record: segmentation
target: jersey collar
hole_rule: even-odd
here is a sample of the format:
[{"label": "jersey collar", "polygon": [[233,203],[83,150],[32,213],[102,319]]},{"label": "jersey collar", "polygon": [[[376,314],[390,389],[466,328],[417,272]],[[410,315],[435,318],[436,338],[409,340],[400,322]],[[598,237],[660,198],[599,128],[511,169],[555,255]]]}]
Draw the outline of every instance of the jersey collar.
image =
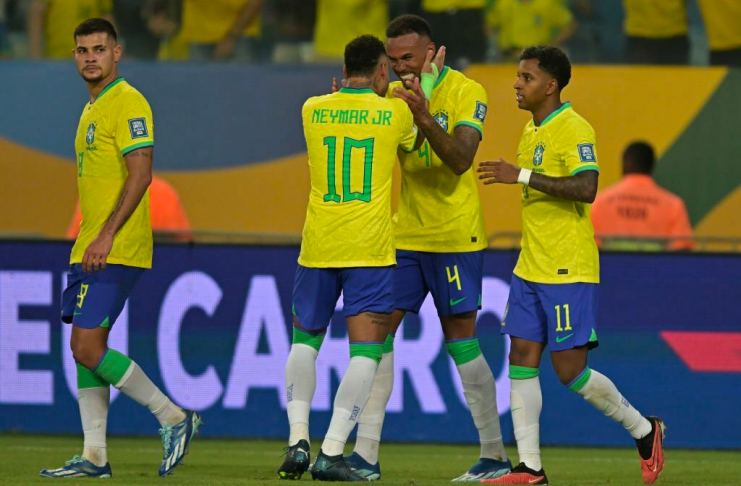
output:
[{"label": "jersey collar", "polygon": [[339,90],[340,93],[351,94],[373,94],[375,93],[372,89],[368,88],[360,88],[344,87]]},{"label": "jersey collar", "polygon": [[124,81],[124,77],[118,77],[113,81],[106,86],[99,94],[96,98],[94,102],[93,102],[89,104],[93,104],[96,102],[106,93],[112,88],[116,85],[119,84]]},{"label": "jersey collar", "polygon": [[571,108],[571,104],[569,100],[561,105],[561,107],[551,113],[544,119],[540,125],[536,125],[536,126],[541,127],[554,118],[559,114],[566,110],[566,109]]},{"label": "jersey collar", "polygon": [[448,73],[450,69],[448,66],[444,66],[433,88],[433,89],[440,85],[443,80]]}]

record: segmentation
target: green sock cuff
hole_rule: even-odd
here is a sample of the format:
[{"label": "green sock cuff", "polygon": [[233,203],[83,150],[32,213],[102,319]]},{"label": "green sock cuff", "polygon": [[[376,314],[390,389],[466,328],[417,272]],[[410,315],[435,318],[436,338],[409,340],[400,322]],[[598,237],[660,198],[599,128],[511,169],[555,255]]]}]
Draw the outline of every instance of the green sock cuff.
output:
[{"label": "green sock cuff", "polygon": [[534,368],[510,365],[509,368],[509,378],[512,380],[522,380],[534,378],[539,375],[539,368]]},{"label": "green sock cuff", "polygon": [[380,363],[382,356],[382,350],[384,343],[350,343],[350,358],[359,357],[364,357],[372,359],[379,363]]},{"label": "green sock cuff", "polygon": [[457,366],[462,365],[475,359],[482,354],[479,343],[478,338],[472,338],[470,339],[451,341],[446,341],[445,345],[448,352]]},{"label": "green sock cuff", "polygon": [[94,371],[95,375],[116,387],[127,372],[132,363],[132,360],[118,351],[109,348]]},{"label": "green sock cuff", "polygon": [[293,329],[293,337],[292,344],[301,344],[309,346],[313,348],[318,352],[319,352],[326,334],[325,333],[317,334],[315,335],[295,327]]},{"label": "green sock cuff", "polygon": [[591,376],[592,372],[589,367],[585,367],[585,368],[572,382],[567,385],[570,390],[578,393],[586,384],[589,380]]},{"label": "green sock cuff", "polygon": [[77,373],[77,389],[99,388],[111,386],[110,384],[79,363],[76,363]]},{"label": "green sock cuff", "polygon": [[394,342],[395,336],[391,334],[389,334],[386,339],[383,345],[382,346],[382,353],[384,354],[389,353],[394,351]]}]

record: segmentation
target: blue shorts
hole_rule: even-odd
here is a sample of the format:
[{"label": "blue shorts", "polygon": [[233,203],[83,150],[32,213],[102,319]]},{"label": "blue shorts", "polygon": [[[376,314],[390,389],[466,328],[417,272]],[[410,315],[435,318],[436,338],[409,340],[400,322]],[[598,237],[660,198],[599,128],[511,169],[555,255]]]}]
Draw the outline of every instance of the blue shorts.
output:
[{"label": "blue shorts", "polygon": [[364,312],[393,313],[393,267],[316,268],[306,267],[299,265],[295,275],[293,298],[293,313],[301,327],[310,331],[321,331],[328,327],[341,291],[343,295],[343,316],[347,318]]},{"label": "blue shorts", "polygon": [[513,275],[508,302],[501,328],[501,333],[535,342],[547,343],[551,351],[560,351],[587,345],[591,349],[598,346],[596,331],[596,321],[598,285],[590,283],[546,284],[530,282]]},{"label": "blue shorts", "polygon": [[483,250],[471,252],[439,253],[397,250],[397,267],[394,274],[394,308],[402,310],[418,313],[428,293],[431,293],[439,316],[443,317],[477,310],[481,308],[481,298],[483,271]]},{"label": "blue shorts", "polygon": [[105,270],[89,273],[82,272],[82,264],[71,265],[67,277],[67,287],[63,290],[61,315],[63,323],[70,323],[82,328],[91,329],[99,327],[112,327],[122,310],[138,279],[144,272],[143,268],[112,264],[107,265]]}]

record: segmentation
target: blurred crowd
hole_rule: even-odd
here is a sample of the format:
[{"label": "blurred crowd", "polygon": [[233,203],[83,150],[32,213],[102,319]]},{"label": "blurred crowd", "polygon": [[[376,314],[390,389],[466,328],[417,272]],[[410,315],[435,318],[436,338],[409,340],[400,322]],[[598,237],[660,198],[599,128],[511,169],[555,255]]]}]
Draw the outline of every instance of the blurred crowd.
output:
[{"label": "blurred crowd", "polygon": [[382,38],[389,19],[404,13],[416,13],[430,21],[437,42],[448,47],[448,58],[452,63],[511,62],[523,46],[538,44],[558,45],[567,50],[575,63],[685,64],[741,66],[741,0],[0,0],[0,58],[69,58],[73,47],[72,31],[83,19],[102,16],[116,24],[127,57],[133,59],[172,61],[226,61],[268,63],[340,62],[344,45],[359,34],[372,33]]}]

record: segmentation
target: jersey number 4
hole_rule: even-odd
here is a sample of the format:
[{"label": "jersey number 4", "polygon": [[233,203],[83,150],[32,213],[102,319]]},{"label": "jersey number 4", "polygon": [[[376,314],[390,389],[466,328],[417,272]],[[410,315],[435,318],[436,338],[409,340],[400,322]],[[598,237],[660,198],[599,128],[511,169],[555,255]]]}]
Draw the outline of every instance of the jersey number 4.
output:
[{"label": "jersey number 4", "polygon": [[[342,197],[337,193],[336,182],[336,169],[337,137],[329,136],[323,139],[324,145],[328,147],[327,170],[328,192],[324,196],[324,201],[338,203],[358,200],[369,203],[371,199],[371,190],[372,168],[375,138],[360,140],[344,137],[340,149],[342,153]],[[353,149],[364,150],[363,163],[363,187],[362,192],[352,192],[351,187],[351,157]]]}]

